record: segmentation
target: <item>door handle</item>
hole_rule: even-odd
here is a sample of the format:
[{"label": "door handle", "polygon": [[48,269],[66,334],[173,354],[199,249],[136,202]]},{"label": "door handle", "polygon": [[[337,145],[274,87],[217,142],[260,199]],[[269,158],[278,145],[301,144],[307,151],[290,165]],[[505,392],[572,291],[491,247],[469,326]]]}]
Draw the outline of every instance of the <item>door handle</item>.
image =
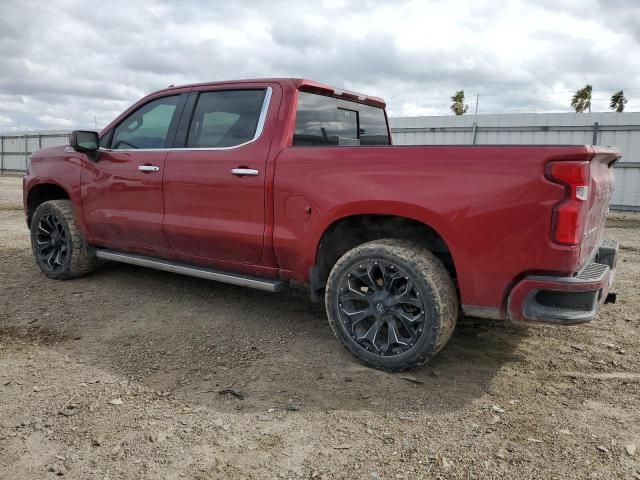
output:
[{"label": "door handle", "polygon": [[139,171],[147,173],[152,172],[158,172],[160,169],[160,167],[152,165],[140,165],[138,168]]},{"label": "door handle", "polygon": [[231,170],[231,174],[238,176],[255,176],[259,175],[259,171],[255,169],[245,168],[235,168]]}]

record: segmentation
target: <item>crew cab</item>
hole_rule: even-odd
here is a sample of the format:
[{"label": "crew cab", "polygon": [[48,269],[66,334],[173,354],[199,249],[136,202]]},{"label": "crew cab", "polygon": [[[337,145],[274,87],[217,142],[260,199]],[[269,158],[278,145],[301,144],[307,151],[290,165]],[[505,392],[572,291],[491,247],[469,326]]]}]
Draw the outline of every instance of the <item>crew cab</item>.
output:
[{"label": "crew cab", "polygon": [[293,283],[307,286],[313,300],[324,300],[333,332],[352,354],[371,367],[394,371],[412,368],[432,358],[450,338],[459,315],[567,325],[591,321],[608,298],[616,267],[617,243],[602,236],[614,181],[612,166],[621,155],[613,149],[588,146],[393,146],[383,99],[338,89],[309,80],[289,78],[215,82],[172,87],[145,96],[100,132],[74,131],[69,145],[44,149],[34,154],[24,182],[24,206],[37,266],[51,279],[70,279],[91,273],[102,258],[276,292]]}]

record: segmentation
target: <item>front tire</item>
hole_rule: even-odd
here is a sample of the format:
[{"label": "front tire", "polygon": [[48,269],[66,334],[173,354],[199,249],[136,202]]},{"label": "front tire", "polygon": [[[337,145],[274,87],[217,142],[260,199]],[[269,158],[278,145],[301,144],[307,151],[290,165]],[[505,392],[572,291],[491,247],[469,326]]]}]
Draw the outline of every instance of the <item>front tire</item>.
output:
[{"label": "front tire", "polygon": [[74,216],[72,203],[68,200],[52,200],[43,203],[37,207],[31,221],[31,239],[33,254],[39,267],[44,274],[53,279],[68,279],[80,277],[89,274],[96,268],[96,257],[92,248],[87,244],[78,227]]},{"label": "front tire", "polygon": [[366,243],[354,248],[341,257],[332,269],[327,282],[325,301],[329,322],[335,335],[356,358],[371,367],[388,371],[400,371],[414,368],[428,361],[444,347],[454,330],[458,314],[458,302],[456,290],[451,277],[440,260],[424,247],[407,241],[392,239],[384,239]]}]

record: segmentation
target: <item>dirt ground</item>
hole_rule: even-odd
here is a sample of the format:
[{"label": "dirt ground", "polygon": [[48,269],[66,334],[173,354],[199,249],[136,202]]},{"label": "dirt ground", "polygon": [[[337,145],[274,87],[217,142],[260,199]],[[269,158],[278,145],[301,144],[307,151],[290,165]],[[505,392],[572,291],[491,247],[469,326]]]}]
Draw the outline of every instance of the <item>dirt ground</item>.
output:
[{"label": "dirt ground", "polygon": [[272,294],[104,261],[91,277],[63,282],[49,280],[39,273],[32,257],[21,205],[21,178],[0,177],[0,479],[9,479],[233,479],[244,478],[445,479],[559,479],[586,478],[607,479],[640,478],[640,215],[618,214],[609,218],[607,236],[622,241],[616,287],[618,303],[606,306],[594,323],[570,328],[540,326],[525,328],[499,322],[461,319],[452,340],[434,361],[409,375],[389,374],[369,369],[353,361],[330,332],[323,310],[301,293]]}]

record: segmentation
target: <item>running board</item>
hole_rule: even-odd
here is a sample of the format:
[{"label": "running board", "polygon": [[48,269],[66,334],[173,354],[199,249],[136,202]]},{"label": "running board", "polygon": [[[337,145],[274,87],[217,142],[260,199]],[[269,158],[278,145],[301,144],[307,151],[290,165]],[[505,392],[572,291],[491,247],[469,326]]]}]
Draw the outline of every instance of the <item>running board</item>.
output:
[{"label": "running board", "polygon": [[286,285],[284,281],[268,279],[233,273],[224,272],[202,267],[195,266],[166,260],[102,249],[96,249],[96,255],[98,258],[161,270],[230,284],[248,287],[273,292],[277,292],[283,290]]}]

